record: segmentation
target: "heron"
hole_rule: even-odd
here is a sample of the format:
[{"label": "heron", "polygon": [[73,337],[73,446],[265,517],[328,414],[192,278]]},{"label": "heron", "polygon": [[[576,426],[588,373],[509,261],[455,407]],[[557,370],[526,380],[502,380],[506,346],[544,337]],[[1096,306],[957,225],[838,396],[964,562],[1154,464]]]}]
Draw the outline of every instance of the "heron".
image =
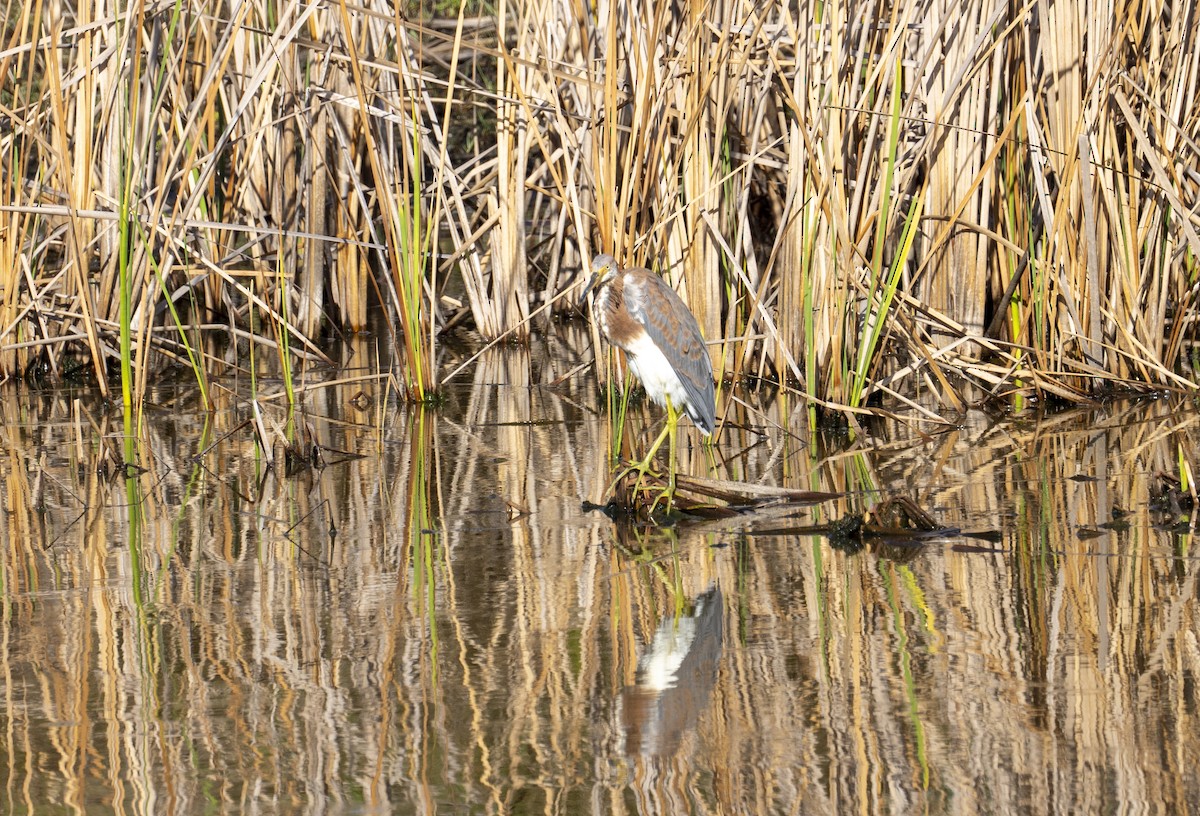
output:
[{"label": "heron", "polygon": [[705,437],[710,438],[716,426],[715,394],[711,361],[697,320],[677,293],[659,276],[644,267],[620,268],[612,255],[599,253],[591,263],[591,276],[580,299],[581,306],[592,291],[596,290],[595,309],[601,331],[608,342],[626,352],[630,370],[639,381],[652,401],[667,409],[667,423],[644,459],[623,472],[640,471],[639,483],[649,469],[651,461],[665,439],[670,438],[670,464],[668,488],[664,493],[669,508],[673,497],[675,482],[675,438],[680,412],[685,412]]}]

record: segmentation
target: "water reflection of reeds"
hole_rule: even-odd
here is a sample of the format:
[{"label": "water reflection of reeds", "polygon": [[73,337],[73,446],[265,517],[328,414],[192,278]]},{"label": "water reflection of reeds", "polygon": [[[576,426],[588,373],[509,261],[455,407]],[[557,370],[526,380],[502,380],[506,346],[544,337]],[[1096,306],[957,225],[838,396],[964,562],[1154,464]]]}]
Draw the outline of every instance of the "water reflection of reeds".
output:
[{"label": "water reflection of reeds", "polygon": [[[1187,412],[1149,403],[999,422],[977,413],[939,435],[846,450],[828,439],[784,436],[773,426],[806,427],[768,397],[743,422],[718,444],[715,475],[847,494],[814,508],[769,511],[669,530],[629,530],[578,510],[607,487],[607,422],[583,378],[556,384],[554,360],[543,371],[520,351],[489,355],[439,412],[395,407],[380,384],[335,386],[309,395],[306,415],[322,445],[367,455],[286,478],[263,472],[251,433],[233,434],[198,463],[191,458],[242,420],[232,401],[212,418],[175,410],[149,415],[144,443],[155,466],[141,476],[141,547],[133,555],[123,481],[97,467],[106,412],[88,396],[12,395],[0,401],[0,539],[1,811],[188,812],[208,808],[254,812],[697,812],[1088,812],[1137,807],[1184,813],[1200,795],[1196,769],[1197,578],[1189,525],[1150,504],[1162,471],[1174,470],[1180,445],[1192,456],[1196,425]],[[858,513],[887,495],[909,495],[946,526],[996,537],[927,541],[901,559],[873,546],[849,555],[816,536],[754,533]],[[670,634],[697,647],[678,656],[675,686],[654,687],[647,664]]]}]

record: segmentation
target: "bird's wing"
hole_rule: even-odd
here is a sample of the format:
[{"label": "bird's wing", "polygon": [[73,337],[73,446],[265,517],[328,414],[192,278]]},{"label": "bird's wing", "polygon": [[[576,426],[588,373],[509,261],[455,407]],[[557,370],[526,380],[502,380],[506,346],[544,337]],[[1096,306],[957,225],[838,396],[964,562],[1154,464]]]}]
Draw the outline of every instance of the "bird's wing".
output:
[{"label": "bird's wing", "polygon": [[694,422],[707,433],[711,433],[716,424],[714,387],[711,360],[696,320],[677,293],[660,277],[647,271],[632,279],[627,278],[624,290],[626,305],[632,317],[643,326],[652,342],[662,350],[682,382],[690,403],[686,410]]}]

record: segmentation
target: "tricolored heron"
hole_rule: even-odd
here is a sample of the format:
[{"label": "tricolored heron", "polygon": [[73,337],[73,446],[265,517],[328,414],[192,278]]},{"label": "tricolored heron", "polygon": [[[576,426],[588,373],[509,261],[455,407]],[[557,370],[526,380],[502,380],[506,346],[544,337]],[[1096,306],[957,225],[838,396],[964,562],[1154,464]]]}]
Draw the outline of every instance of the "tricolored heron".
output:
[{"label": "tricolored heron", "polygon": [[667,425],[654,443],[645,459],[633,466],[644,476],[664,438],[670,437],[670,476],[667,494],[669,507],[675,484],[675,433],[680,411],[685,412],[706,437],[711,435],[716,425],[715,395],[711,361],[696,318],[677,294],[661,277],[644,268],[620,269],[612,255],[601,254],[592,259],[591,275],[580,301],[581,305],[593,288],[597,291],[595,307],[601,330],[608,342],[626,352],[630,369],[653,401],[667,409]]}]

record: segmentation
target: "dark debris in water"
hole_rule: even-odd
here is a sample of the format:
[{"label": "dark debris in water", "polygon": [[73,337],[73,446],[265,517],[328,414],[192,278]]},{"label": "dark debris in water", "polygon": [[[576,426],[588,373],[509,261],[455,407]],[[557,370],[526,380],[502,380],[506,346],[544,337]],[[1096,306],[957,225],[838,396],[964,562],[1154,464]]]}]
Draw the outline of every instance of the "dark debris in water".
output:
[{"label": "dark debris in water", "polygon": [[[852,554],[868,548],[877,555],[899,561],[909,559],[931,540],[954,538],[977,539],[984,545],[954,544],[953,551],[968,553],[1006,553],[1005,547],[987,546],[1003,542],[1002,530],[965,531],[939,524],[934,515],[906,495],[884,501],[862,514],[850,513],[822,524],[779,523],[792,517],[807,516],[805,508],[824,502],[845,498],[845,494],[796,490],[680,475],[669,512],[662,497],[667,485],[665,477],[652,473],[643,475],[635,493],[632,483],[617,482],[612,499],[602,505],[584,501],[583,512],[599,511],[619,525],[666,527],[697,524],[705,521],[745,517],[749,526],[742,533],[750,538],[824,535],[833,549]],[[755,526],[765,521],[764,513],[775,522],[769,526]]]},{"label": "dark debris in water", "polygon": [[805,506],[840,497],[841,494],[773,487],[734,481],[677,475],[675,489],[668,510],[667,495],[668,481],[665,476],[652,472],[642,474],[628,470],[614,485],[613,497],[603,505],[584,501],[582,508],[585,512],[599,511],[614,520],[665,526],[687,521],[713,520],[738,517],[766,507]]},{"label": "dark debris in water", "polygon": [[951,546],[951,550],[958,553],[981,554],[1007,554],[1007,549],[996,547],[986,547],[978,545],[962,544],[956,544]]},{"label": "dark debris in water", "polygon": [[999,530],[983,530],[981,531],[963,531],[960,535],[965,538],[971,538],[986,541],[992,543],[999,543],[1003,541],[1003,533]]},{"label": "dark debris in water", "polygon": [[[991,542],[1003,540],[999,531],[983,531],[965,534],[958,529],[939,525],[932,515],[910,498],[900,497],[883,502],[865,514],[851,513],[823,524],[779,523],[806,514],[805,508],[824,501],[843,498],[844,494],[790,490],[684,476],[677,478],[678,489],[668,513],[662,501],[655,502],[666,485],[658,477],[647,475],[640,493],[634,495],[643,502],[624,502],[614,498],[605,504],[583,503],[584,512],[599,511],[619,525],[649,525],[663,527],[697,523],[712,519],[745,517],[750,526],[742,532],[750,538],[824,535],[834,549],[853,554],[869,547],[879,555],[896,560],[909,559],[930,540],[967,535]],[[764,520],[763,513],[768,513],[775,523],[768,527],[753,525]]]},{"label": "dark debris in water", "polygon": [[1171,474],[1161,473],[1156,476],[1156,484],[1152,487],[1149,506],[1152,511],[1169,514],[1173,516],[1189,514],[1196,509],[1197,502],[1192,490],[1185,490],[1179,478]]},{"label": "dark debris in water", "polygon": [[309,469],[316,470],[365,458],[361,453],[340,450],[312,442],[306,445],[290,444],[284,446],[284,473],[289,479]]},{"label": "dark debris in water", "polygon": [[903,560],[919,550],[924,543],[931,539],[951,537],[961,535],[960,529],[939,526],[933,516],[907,497],[896,497],[882,503],[860,517],[848,516],[829,525],[828,535],[832,547],[848,552],[856,552],[870,545],[877,553],[896,560]]}]

